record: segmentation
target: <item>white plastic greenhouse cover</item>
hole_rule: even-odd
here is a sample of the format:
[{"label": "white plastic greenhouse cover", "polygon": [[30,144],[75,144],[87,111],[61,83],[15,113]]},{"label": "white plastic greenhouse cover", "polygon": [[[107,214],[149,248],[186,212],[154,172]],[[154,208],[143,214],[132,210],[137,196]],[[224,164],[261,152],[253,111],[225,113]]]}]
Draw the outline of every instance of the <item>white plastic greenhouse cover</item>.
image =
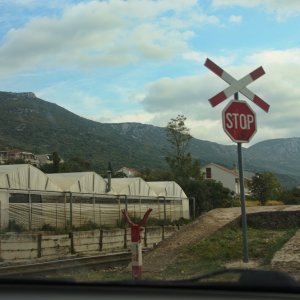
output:
[{"label": "white plastic greenhouse cover", "polygon": [[54,183],[52,181],[49,177],[37,168],[29,164],[19,164],[15,165],[0,165],[0,188],[14,189],[19,190],[26,190],[49,191],[62,192],[61,188]]},{"label": "white plastic greenhouse cover", "polygon": [[183,190],[176,182],[172,181],[163,181],[159,182],[147,182],[148,184],[151,188],[156,194],[158,196],[160,196],[168,198],[174,198],[187,199],[187,197]]},{"label": "white plastic greenhouse cover", "polygon": [[139,196],[142,197],[156,197],[155,193],[148,184],[148,183],[141,178],[137,177],[135,178],[112,178],[111,181],[112,192],[117,195]]},{"label": "white plastic greenhouse cover", "polygon": [[77,172],[73,173],[62,173],[48,174],[49,178],[56,184],[65,192],[84,193],[89,193],[104,194],[106,191],[106,183],[104,179],[98,174],[94,172]]},{"label": "white plastic greenhouse cover", "polygon": [[27,190],[61,192],[88,193],[132,196],[147,197],[156,197],[161,196],[171,198],[187,199],[186,195],[180,186],[175,181],[153,182],[147,182],[138,177],[134,178],[111,178],[111,191],[106,194],[106,189],[107,183],[100,175],[94,172],[57,173],[53,174],[45,174],[37,168],[29,164],[19,164],[17,165],[0,165],[0,188],[4,189]]}]

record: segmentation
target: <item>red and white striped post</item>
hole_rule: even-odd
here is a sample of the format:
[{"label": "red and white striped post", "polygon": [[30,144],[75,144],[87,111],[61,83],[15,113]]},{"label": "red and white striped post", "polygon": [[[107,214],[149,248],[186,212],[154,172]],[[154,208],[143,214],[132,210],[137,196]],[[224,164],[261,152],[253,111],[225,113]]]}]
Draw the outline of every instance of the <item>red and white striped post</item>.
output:
[{"label": "red and white striped post", "polygon": [[125,219],[130,226],[131,228],[131,241],[132,261],[132,278],[135,280],[141,280],[142,278],[143,265],[142,260],[142,250],[141,237],[142,227],[145,225],[148,218],[152,210],[153,209],[148,209],[143,218],[138,224],[133,223],[128,215],[128,214],[127,210],[122,210],[122,213]]}]

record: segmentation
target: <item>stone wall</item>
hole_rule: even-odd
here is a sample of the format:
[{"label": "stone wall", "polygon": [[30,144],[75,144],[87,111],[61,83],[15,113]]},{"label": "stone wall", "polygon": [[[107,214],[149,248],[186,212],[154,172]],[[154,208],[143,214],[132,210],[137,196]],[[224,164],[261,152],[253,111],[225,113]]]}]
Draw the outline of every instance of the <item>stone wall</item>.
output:
[{"label": "stone wall", "polygon": [[271,211],[269,212],[264,212],[249,214],[247,217],[248,226],[255,228],[262,228],[281,229],[295,227],[300,227],[300,211]]},{"label": "stone wall", "polygon": [[[249,208],[247,208],[248,212],[247,213],[247,223],[248,227],[257,228],[276,229],[280,229],[293,228],[300,227],[300,210],[288,211],[273,211],[253,212],[249,212]],[[232,227],[241,226],[242,222],[241,220],[241,216],[238,217],[226,225],[226,227]]]}]

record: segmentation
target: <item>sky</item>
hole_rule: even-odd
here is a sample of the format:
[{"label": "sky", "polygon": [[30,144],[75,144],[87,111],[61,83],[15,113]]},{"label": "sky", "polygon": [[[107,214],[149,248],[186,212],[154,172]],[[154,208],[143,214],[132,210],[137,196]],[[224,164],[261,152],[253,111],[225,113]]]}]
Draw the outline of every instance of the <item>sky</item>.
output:
[{"label": "sky", "polygon": [[268,114],[240,94],[240,99],[247,101],[257,116],[257,131],[248,146],[266,139],[299,137],[300,101],[300,0],[282,0],[156,0],[101,1],[77,0],[0,0],[0,91],[19,92],[34,92],[38,98],[57,104],[82,117],[105,123],[136,122],[165,127],[170,119],[182,113],[187,119],[186,124],[195,138],[229,145],[234,144],[222,129],[222,111],[233,97],[227,99],[213,109],[207,100],[229,85],[203,65],[207,57],[238,80],[262,65],[266,74],[247,86],[251,90],[271,106]]}]

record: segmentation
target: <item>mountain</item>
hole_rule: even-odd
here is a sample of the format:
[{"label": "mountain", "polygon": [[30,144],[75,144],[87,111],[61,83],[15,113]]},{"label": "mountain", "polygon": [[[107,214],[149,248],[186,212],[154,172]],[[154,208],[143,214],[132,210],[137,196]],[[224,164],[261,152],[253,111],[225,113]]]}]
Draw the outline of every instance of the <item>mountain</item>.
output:
[{"label": "mountain", "polygon": [[247,164],[251,164],[251,168],[258,171],[268,170],[276,173],[283,183],[291,186],[295,185],[299,185],[300,181],[300,137],[293,137],[295,138],[276,139],[260,142],[252,146],[247,149],[245,158]]},{"label": "mountain", "polygon": [[[81,117],[57,105],[38,98],[32,93],[22,93],[0,92],[0,102],[1,106],[0,115],[0,148],[11,147],[37,153],[51,153],[56,150],[64,159],[78,156],[92,163],[98,172],[104,172],[110,160],[114,169],[124,166],[140,169],[149,168],[166,168],[165,157],[171,149],[166,139],[165,128],[137,123],[123,123],[117,124],[96,122]],[[279,175],[280,179],[288,185],[300,183],[300,138],[263,141],[243,150],[245,168],[254,172],[268,170],[274,172]],[[231,168],[237,160],[236,146],[227,146],[208,141],[199,140],[194,138],[191,141],[189,150],[195,158],[199,159],[202,165],[211,162],[219,163]]]},{"label": "mountain", "polygon": [[[1,120],[0,129],[0,145],[18,148],[36,153],[47,153],[57,151],[62,157],[67,158],[78,156],[92,162],[98,167],[106,168],[108,161],[111,160],[116,167],[127,165],[134,167],[140,168],[151,167],[153,163],[155,167],[159,167],[161,161],[163,161],[165,142],[161,145],[161,141],[160,134],[155,134],[157,131],[154,126],[145,126],[136,123],[120,124],[104,124],[86,119],[78,116],[55,104],[47,102],[32,95],[32,93],[14,93],[0,92],[0,101],[1,105],[0,116]],[[158,132],[163,132],[162,128]],[[154,140],[151,141],[152,136]]]}]

